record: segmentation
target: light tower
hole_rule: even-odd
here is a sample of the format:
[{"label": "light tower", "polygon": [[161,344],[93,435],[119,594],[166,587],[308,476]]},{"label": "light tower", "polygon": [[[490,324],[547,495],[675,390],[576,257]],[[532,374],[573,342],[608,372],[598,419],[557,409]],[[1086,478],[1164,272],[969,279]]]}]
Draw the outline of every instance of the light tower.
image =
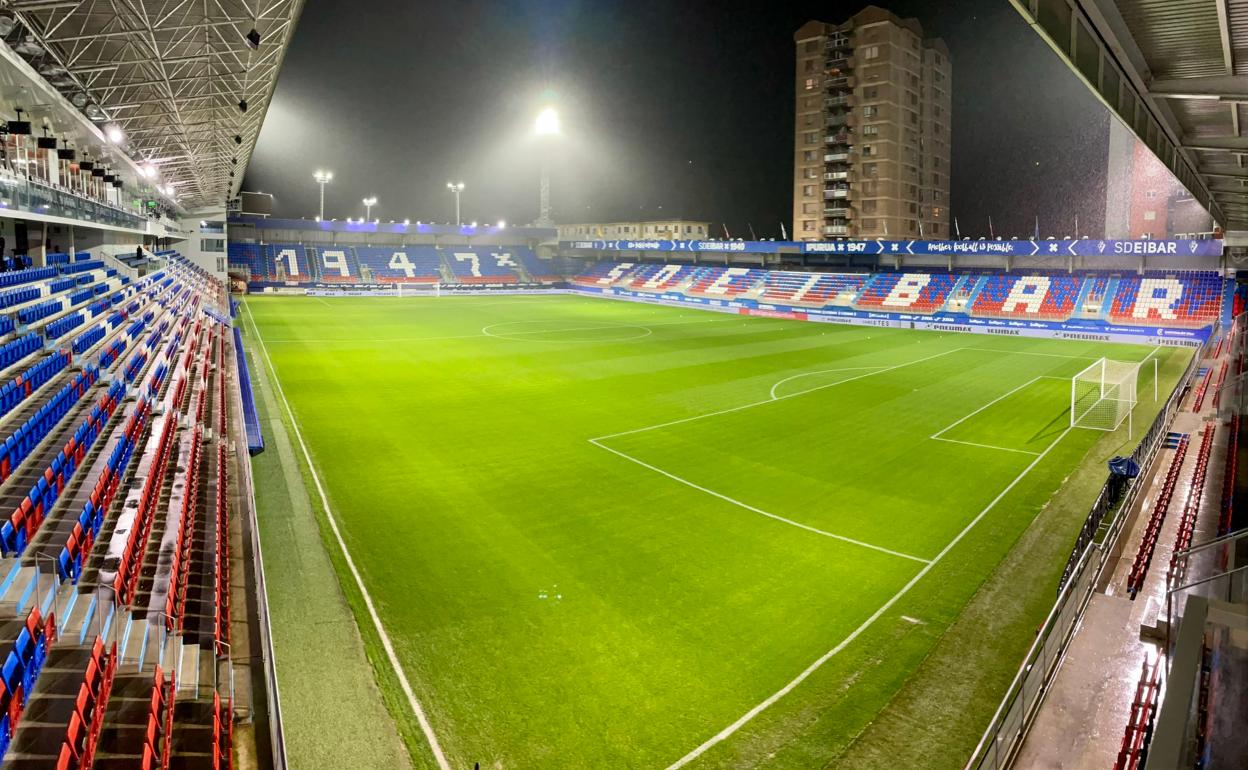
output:
[{"label": "light tower", "polygon": [[556,110],[552,107],[545,107],[538,115],[535,122],[535,130],[541,146],[539,147],[540,159],[539,216],[535,224],[540,227],[549,227],[553,225],[550,213],[550,181],[549,164],[550,146],[554,137],[558,136],[561,132],[559,116]]},{"label": "light tower", "polygon": [[325,185],[333,180],[333,173],[328,171],[318,170],[314,174],[314,180],[318,183],[320,191],[320,203],[318,221],[324,220],[324,205]]},{"label": "light tower", "polygon": [[362,199],[362,201],[366,211],[364,221],[368,221],[371,220],[371,208],[377,204],[377,200],[376,196],[372,196]]},{"label": "light tower", "polygon": [[452,191],[455,197],[455,210],[456,226],[458,227],[462,225],[461,218],[460,197],[462,192],[465,188],[465,185],[462,181],[455,183],[448,181],[446,187]]}]

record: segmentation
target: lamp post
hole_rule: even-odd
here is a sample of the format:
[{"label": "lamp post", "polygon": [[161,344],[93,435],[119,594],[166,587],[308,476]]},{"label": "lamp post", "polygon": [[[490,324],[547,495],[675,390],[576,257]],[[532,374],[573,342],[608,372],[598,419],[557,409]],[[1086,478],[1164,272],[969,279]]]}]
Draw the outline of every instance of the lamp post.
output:
[{"label": "lamp post", "polygon": [[455,210],[456,226],[459,227],[462,223],[461,218],[460,197],[462,192],[465,188],[465,185],[462,181],[455,183],[448,181],[446,187],[452,191],[455,197]]},{"label": "lamp post", "polygon": [[535,131],[541,143],[539,150],[540,156],[539,211],[539,216],[535,224],[541,227],[549,227],[553,224],[550,212],[550,174],[549,170],[550,138],[557,136],[561,133],[559,115],[553,107],[545,107],[538,115],[535,122]]},{"label": "lamp post", "polygon": [[314,180],[318,183],[320,191],[320,203],[318,221],[324,219],[324,207],[325,185],[333,180],[333,173],[322,170],[317,170],[314,174]]},{"label": "lamp post", "polygon": [[371,220],[371,209],[377,202],[377,198],[373,196],[362,199],[362,202],[365,207],[366,212],[365,217],[365,221]]}]

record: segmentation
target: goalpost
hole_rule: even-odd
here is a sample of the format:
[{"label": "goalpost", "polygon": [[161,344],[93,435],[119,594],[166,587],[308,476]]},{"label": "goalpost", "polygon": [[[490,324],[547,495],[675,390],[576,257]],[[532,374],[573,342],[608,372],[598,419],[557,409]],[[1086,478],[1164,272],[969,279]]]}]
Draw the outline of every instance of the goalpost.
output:
[{"label": "goalpost", "polygon": [[396,296],[400,297],[407,296],[426,296],[431,295],[436,298],[441,296],[441,282],[435,282],[427,284],[409,284],[395,280],[393,284]]},{"label": "goalpost", "polygon": [[[1115,361],[1103,357],[1072,377],[1070,420],[1070,426],[1097,430],[1112,431],[1118,429],[1124,420],[1128,422],[1128,436],[1133,434],[1132,412],[1138,401],[1138,390],[1139,378],[1144,362]],[[1157,359],[1153,358],[1153,379],[1154,399],[1157,399]]]}]

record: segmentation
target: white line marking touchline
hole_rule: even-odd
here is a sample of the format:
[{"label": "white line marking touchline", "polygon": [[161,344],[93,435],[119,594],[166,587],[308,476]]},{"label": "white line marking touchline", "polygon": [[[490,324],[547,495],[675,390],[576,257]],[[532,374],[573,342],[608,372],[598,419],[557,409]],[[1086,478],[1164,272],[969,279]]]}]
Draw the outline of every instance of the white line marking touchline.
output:
[{"label": "white line marking touchline", "polygon": [[364,602],[388,659],[400,683],[402,689],[441,770],[450,770],[450,765],[403,669],[388,635],[383,626],[374,604],[342,536],[318,473],[299,429],[297,421],[282,388],[263,339],[247,305],[243,304],[273,379],[274,388],[280,396],[305,459],[308,465],[332,531]]},{"label": "white line marking touchline", "polygon": [[669,766],[666,770],[676,770],[691,763],[712,747],[728,738],[764,710],[785,696],[852,642],[898,601],[957,545],[999,501],[1005,497],[1072,429],[1068,427],[1012,481],[961,531],[943,549],[891,598],[878,609],[848,636],[805,669],[796,677],[779,690],[751,709],[737,720]]},{"label": "white line marking touchline", "polygon": [[901,558],[929,565],[929,560],[862,541],[825,531],[761,509],[682,478],[625,453],[605,445],[594,439],[589,439],[590,443],[620,457],[687,486],[752,512],[813,533]]}]

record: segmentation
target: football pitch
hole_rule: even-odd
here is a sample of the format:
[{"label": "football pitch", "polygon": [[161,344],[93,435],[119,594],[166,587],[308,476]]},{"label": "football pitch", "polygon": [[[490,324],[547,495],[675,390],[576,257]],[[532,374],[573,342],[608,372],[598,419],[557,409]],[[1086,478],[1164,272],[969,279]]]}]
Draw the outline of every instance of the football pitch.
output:
[{"label": "football pitch", "polygon": [[[330,556],[359,627],[383,697],[418,767],[491,768],[962,767],[1054,597],[1057,578],[1111,455],[1135,446],[1126,434],[1069,428],[1071,376],[1101,356],[1130,361],[1158,360],[1163,402],[1190,358],[1189,350],[846,326],[750,317],[566,295],[417,298],[248,297],[241,315],[254,378],[268,377],[280,414],[267,414],[266,430],[285,424]],[[265,534],[287,503],[265,487],[272,449],[256,459],[257,494],[288,740],[331,741],[334,716],[301,707],[298,693],[316,688],[315,643],[286,641],[307,633],[294,618],[316,606],[281,607],[300,556]],[[1137,435],[1155,415],[1151,363],[1142,368]]]}]

